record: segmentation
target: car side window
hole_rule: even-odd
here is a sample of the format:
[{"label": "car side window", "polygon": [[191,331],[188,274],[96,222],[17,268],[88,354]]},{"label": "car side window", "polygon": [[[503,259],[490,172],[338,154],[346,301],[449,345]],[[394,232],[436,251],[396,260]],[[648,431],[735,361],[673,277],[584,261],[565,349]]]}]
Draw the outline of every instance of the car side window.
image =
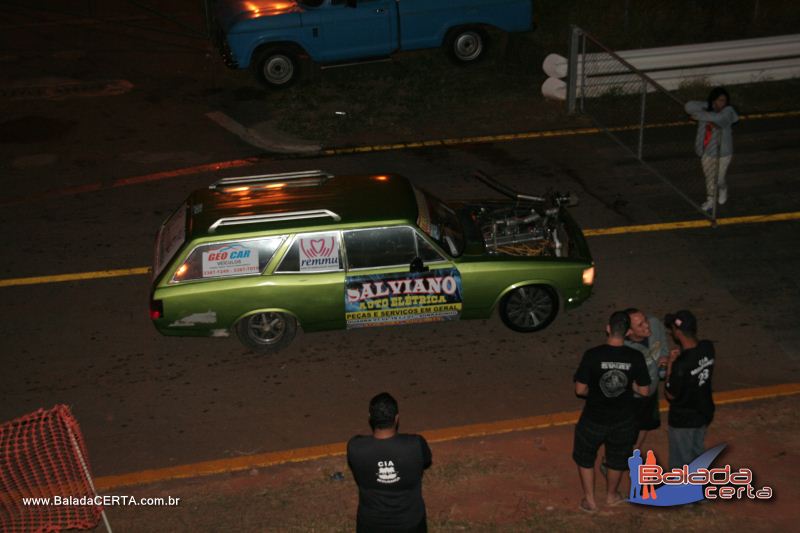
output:
[{"label": "car side window", "polygon": [[272,238],[223,242],[200,245],[195,248],[184,263],[176,270],[170,283],[172,283],[261,274],[274,254],[284,237],[270,237]]},{"label": "car side window", "polygon": [[317,272],[326,272],[339,271],[343,269],[343,264],[340,246],[339,232],[326,232],[322,233],[314,233],[298,234],[275,272],[282,273]]},{"label": "car side window", "polygon": [[359,269],[409,265],[414,258],[420,257],[425,261],[437,261],[442,260],[441,256],[411,228],[407,226],[380,228],[361,230],[353,230],[344,232],[344,240],[347,256],[349,269]]}]

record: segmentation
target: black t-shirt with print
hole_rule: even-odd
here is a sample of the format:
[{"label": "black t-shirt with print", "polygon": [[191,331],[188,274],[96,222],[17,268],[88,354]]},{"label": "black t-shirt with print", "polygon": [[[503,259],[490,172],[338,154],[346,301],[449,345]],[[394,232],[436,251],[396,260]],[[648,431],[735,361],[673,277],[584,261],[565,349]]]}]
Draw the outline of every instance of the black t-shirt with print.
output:
[{"label": "black t-shirt with print", "polygon": [[431,465],[432,457],[430,448],[422,436],[410,434],[399,434],[387,439],[377,439],[372,436],[355,436],[347,444],[347,460],[359,489],[358,522],[360,531],[399,531],[408,530],[418,525],[425,517],[425,507],[421,490],[423,471]]},{"label": "black t-shirt with print", "polygon": [[600,424],[612,424],[635,416],[635,407],[632,385],[634,381],[641,386],[650,385],[651,381],[644,358],[641,352],[626,346],[612,346],[605,344],[588,350],[584,355],[574,376],[574,380],[588,385],[589,389],[582,415],[585,419]]},{"label": "black t-shirt with print", "polygon": [[715,408],[712,395],[712,381],[715,359],[715,351],[712,342],[703,340],[694,348],[684,350],[672,364],[670,376],[665,385],[665,389],[671,396],[668,422],[671,427],[680,428],[695,428],[710,424],[713,419]]}]

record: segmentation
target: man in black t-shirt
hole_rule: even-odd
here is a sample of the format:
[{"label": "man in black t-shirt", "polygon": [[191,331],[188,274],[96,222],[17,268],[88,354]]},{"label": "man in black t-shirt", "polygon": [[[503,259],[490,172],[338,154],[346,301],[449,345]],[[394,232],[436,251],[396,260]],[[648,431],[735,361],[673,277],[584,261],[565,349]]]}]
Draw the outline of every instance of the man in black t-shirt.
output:
[{"label": "man in black t-shirt", "polygon": [[359,490],[359,502],[357,514],[357,533],[414,533],[427,532],[426,512],[421,489],[423,473],[432,463],[432,453],[423,436],[398,433],[399,421],[397,401],[389,393],[380,393],[371,400],[369,408],[369,421],[373,435],[359,435],[352,438],[347,444],[347,460]]},{"label": "man in black t-shirt", "polygon": [[608,335],[606,344],[590,349],[584,354],[574,377],[576,395],[586,398],[586,403],[575,429],[573,458],[577,465],[584,496],[580,504],[580,509],[593,513],[597,508],[594,493],[594,469],[598,448],[605,444],[605,462],[608,468],[606,504],[613,505],[624,501],[618,490],[622,474],[627,468],[627,460],[632,454],[632,447],[636,437],[634,392],[646,397],[649,391],[650,379],[643,355],[638,351],[624,345],[625,336],[630,327],[630,319],[626,312],[619,311],[612,314],[606,329]]},{"label": "man in black t-shirt", "polygon": [[715,352],[713,344],[706,340],[697,341],[697,322],[695,316],[687,310],[681,310],[674,314],[667,315],[664,321],[674,340],[681,347],[671,351],[667,370],[667,380],[665,386],[665,395],[670,404],[668,417],[669,457],[670,468],[678,468],[689,464],[705,450],[704,441],[707,428],[713,419],[715,408],[712,395],[712,379],[715,361]]}]

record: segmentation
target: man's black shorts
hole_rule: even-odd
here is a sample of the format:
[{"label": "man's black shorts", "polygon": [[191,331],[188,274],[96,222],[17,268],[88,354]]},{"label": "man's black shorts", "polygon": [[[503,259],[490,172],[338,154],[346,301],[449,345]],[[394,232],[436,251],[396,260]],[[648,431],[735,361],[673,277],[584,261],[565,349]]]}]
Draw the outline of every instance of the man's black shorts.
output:
[{"label": "man's black shorts", "polygon": [[385,526],[377,526],[373,527],[362,523],[357,517],[357,526],[356,533],[426,533],[428,532],[426,516],[422,518],[418,525],[412,528],[389,528]]},{"label": "man's black shorts", "polygon": [[654,430],[660,427],[661,423],[660,419],[658,394],[657,390],[653,395],[642,398],[634,398],[636,409],[636,426],[638,431],[647,431]]},{"label": "man's black shorts", "polygon": [[632,454],[633,445],[637,435],[635,424],[635,419],[631,418],[611,425],[598,424],[587,420],[582,417],[576,426],[574,438],[573,459],[580,467],[589,468],[594,468],[598,448],[605,443],[605,462],[608,468],[621,471],[627,470],[628,459]]}]

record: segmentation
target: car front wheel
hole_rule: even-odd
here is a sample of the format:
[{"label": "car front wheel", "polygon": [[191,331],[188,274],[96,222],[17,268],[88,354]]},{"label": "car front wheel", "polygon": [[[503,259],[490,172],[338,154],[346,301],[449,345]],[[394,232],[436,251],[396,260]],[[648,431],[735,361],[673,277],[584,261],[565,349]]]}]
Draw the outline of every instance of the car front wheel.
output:
[{"label": "car front wheel", "polygon": [[499,309],[501,319],[507,327],[518,332],[534,332],[543,329],[553,321],[558,312],[558,297],[554,290],[550,287],[539,285],[528,285],[513,290],[506,294],[501,301]]},{"label": "car front wheel", "polygon": [[465,27],[452,30],[449,34],[445,44],[446,49],[452,61],[460,65],[465,65],[474,63],[478,61],[484,56],[488,42],[486,34],[484,31],[478,28]]},{"label": "car front wheel", "polygon": [[255,352],[265,354],[274,353],[284,348],[290,344],[296,333],[297,324],[295,318],[287,314],[275,312],[260,312],[246,317],[240,320],[235,327],[238,338],[244,345]]},{"label": "car front wheel", "polygon": [[253,62],[253,73],[258,81],[266,88],[275,89],[290,87],[300,77],[300,62],[296,53],[290,49],[278,48],[268,48],[258,53]]}]

